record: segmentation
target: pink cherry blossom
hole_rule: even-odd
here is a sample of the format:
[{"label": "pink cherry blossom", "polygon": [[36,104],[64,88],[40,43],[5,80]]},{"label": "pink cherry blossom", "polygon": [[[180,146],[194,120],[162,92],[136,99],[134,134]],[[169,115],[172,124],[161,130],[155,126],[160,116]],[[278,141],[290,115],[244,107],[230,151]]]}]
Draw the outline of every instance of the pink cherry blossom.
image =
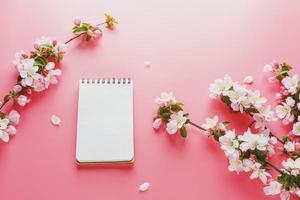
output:
[{"label": "pink cherry blossom", "polygon": [[17,101],[20,106],[24,106],[31,101],[24,95],[20,95],[17,99]]}]

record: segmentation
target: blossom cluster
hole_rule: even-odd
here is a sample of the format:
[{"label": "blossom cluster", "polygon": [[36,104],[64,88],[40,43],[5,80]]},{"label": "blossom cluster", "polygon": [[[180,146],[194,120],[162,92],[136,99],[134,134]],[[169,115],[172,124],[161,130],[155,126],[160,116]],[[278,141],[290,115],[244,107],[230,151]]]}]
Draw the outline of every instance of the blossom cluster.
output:
[{"label": "blossom cluster", "polygon": [[0,139],[5,142],[8,142],[9,140],[9,135],[15,135],[16,133],[16,127],[14,126],[18,125],[20,116],[18,112],[14,110],[11,110],[9,114],[6,117],[3,113],[2,116],[0,118]]},{"label": "blossom cluster", "polygon": [[113,28],[117,22],[113,17],[108,14],[105,14],[105,22],[94,26],[90,24],[81,22],[81,20],[75,17],[74,21],[73,34],[76,36],[63,43],[59,42],[55,39],[51,37],[43,37],[35,41],[33,46],[34,50],[29,53],[22,50],[16,53],[13,63],[18,73],[17,82],[12,88],[4,97],[2,103],[0,100],[0,138],[5,142],[9,142],[9,135],[13,135],[17,132],[15,126],[18,124],[20,116],[17,111],[13,110],[7,115],[2,110],[5,104],[6,104],[10,101],[15,105],[24,106],[30,102],[30,94],[33,92],[41,92],[47,90],[49,86],[58,83],[58,78],[62,73],[61,69],[58,68],[58,64],[62,60],[66,50],[67,44],[81,35],[85,35],[88,42],[92,38],[99,37],[101,34],[100,25],[106,25],[107,28]]},{"label": "blossom cluster", "polygon": [[172,135],[178,132],[180,132],[180,133],[182,137],[186,137],[187,135],[186,124],[190,123],[189,122],[188,113],[184,113],[183,108],[182,109],[183,104],[179,102],[177,102],[175,97],[174,97],[172,93],[169,93],[163,92],[155,101],[159,107],[157,113],[154,115],[153,120],[153,128],[158,129],[162,126],[164,126],[167,132]]},{"label": "blossom cluster", "polygon": [[[17,84],[13,86],[13,87],[3,99],[3,102],[0,102],[0,110],[8,101],[12,100],[13,104],[17,104],[21,106],[24,106],[30,102],[29,95],[33,92],[40,92],[48,89],[51,84],[55,84],[58,82],[57,77],[61,75],[61,70],[57,68],[57,63],[62,59],[66,49],[66,44],[60,43],[55,39],[48,37],[43,37],[37,40],[34,44],[34,49],[31,53],[27,53],[22,50],[16,53],[13,62],[19,75],[17,79]],[[19,123],[20,114],[15,110],[13,110],[6,116],[4,112],[0,111],[0,135],[1,139],[5,142],[9,142],[9,135],[16,135],[16,130],[15,126]]]},{"label": "blossom cluster", "polygon": [[228,122],[218,122],[218,116],[206,119],[206,123],[202,125],[214,138],[214,139],[220,143],[220,146],[229,161],[228,171],[239,173],[242,172],[250,172],[250,179],[255,179],[259,178],[265,186],[264,191],[266,195],[276,195],[280,194],[282,200],[288,200],[291,194],[295,194],[300,197],[300,158],[295,159],[289,158],[281,163],[283,167],[281,170],[277,169],[280,173],[277,179],[268,172],[270,165],[268,158],[275,154],[275,146],[277,142],[277,138],[271,135],[269,129],[260,130],[256,133],[253,133],[249,128],[241,135],[236,134],[235,130],[227,130]]},{"label": "blossom cluster", "polygon": [[[81,36],[82,35],[85,39],[87,41],[101,37],[102,33],[102,31],[99,26],[102,25],[102,24],[93,25],[82,21],[79,17],[76,17],[73,22],[74,24],[73,30],[73,34],[77,36]],[[106,19],[104,23],[103,24],[106,24],[106,27],[111,29],[112,28],[118,23],[115,18],[114,18],[110,15],[106,13],[105,12],[105,17]]]},{"label": "blossom cluster", "polygon": [[[237,134],[234,129],[232,130],[227,129],[229,122],[219,122],[218,116],[206,119],[206,123],[200,126],[190,121],[188,114],[183,112],[182,105],[184,104],[178,102],[172,93],[163,93],[155,100],[159,108],[154,118],[153,125],[155,129],[162,127],[170,134],[180,132],[183,126],[185,130],[184,138],[187,135],[185,126],[188,124],[196,127],[208,133],[218,142],[229,162],[228,170],[236,173],[245,172],[250,172],[250,179],[260,179],[264,186],[264,191],[266,195],[280,195],[281,199],[285,200],[289,199],[292,193],[300,197],[300,140],[295,133],[293,136],[284,136],[282,140],[275,136],[266,126],[268,122],[276,121],[275,113],[272,110],[270,105],[266,105],[267,99],[261,96],[259,91],[254,91],[239,83],[234,81],[227,75],[222,79],[217,79],[209,87],[210,92],[209,97],[215,100],[218,96],[233,112],[245,113],[253,117],[255,126],[254,132],[250,127],[242,134]],[[282,167],[278,168],[269,161],[269,158],[275,154],[277,150],[280,150],[288,156],[282,163]],[[272,169],[278,173],[277,177],[268,171]],[[253,79],[245,81],[243,82],[248,84],[252,83]],[[277,147],[277,142],[281,143],[282,147]],[[282,76],[282,81],[286,78]]]},{"label": "blossom cluster", "polygon": [[283,124],[287,125],[288,124],[293,123],[293,128],[291,133],[296,136],[300,136],[300,80],[299,75],[296,74],[292,76],[289,75],[289,71],[293,68],[285,62],[280,64],[274,61],[270,64],[265,65],[264,71],[273,74],[269,79],[270,82],[280,81],[280,92],[276,93],[275,98],[278,104],[276,107],[276,113],[278,118],[282,120]]},{"label": "blossom cluster", "polygon": [[223,79],[216,79],[209,87],[209,97],[213,99],[220,97],[222,101],[228,105],[232,111],[237,112],[246,113],[252,116],[255,121],[255,129],[262,129],[266,128],[266,124],[269,122],[276,121],[277,119],[274,114],[272,110],[270,105],[266,105],[267,99],[260,96],[260,92],[258,90],[254,91],[239,83],[232,80],[230,76],[226,75]]}]

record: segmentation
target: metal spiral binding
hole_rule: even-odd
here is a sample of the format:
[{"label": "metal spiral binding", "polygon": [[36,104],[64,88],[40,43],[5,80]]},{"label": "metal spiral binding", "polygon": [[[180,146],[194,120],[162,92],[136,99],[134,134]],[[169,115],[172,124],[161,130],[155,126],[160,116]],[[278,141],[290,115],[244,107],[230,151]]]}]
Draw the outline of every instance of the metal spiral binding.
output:
[{"label": "metal spiral binding", "polygon": [[80,83],[83,84],[131,84],[132,82],[131,78],[95,78],[97,79],[89,78],[82,78],[81,80],[80,78]]}]

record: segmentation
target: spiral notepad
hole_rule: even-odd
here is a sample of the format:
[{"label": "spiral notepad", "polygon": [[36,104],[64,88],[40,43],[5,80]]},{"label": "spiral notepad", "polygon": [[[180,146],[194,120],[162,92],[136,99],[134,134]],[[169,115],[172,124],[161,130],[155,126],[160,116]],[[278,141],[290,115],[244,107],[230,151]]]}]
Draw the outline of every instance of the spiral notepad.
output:
[{"label": "spiral notepad", "polygon": [[134,145],[133,122],[133,83],[131,79],[124,78],[120,79],[111,78],[113,79],[81,79],[79,85],[78,115],[77,130],[76,160],[79,164],[106,163],[132,163],[134,160]]}]

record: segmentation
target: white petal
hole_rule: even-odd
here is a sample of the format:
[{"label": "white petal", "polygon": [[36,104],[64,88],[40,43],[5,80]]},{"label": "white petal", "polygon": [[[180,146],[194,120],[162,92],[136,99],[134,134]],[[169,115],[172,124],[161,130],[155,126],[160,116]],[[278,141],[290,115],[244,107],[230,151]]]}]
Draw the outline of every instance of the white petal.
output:
[{"label": "white petal", "polygon": [[149,68],[151,66],[151,62],[149,61],[145,61],[144,63],[145,67]]},{"label": "white petal", "polygon": [[53,116],[52,114],[51,119],[52,124],[57,126],[60,125],[61,121],[61,120],[58,116],[54,115]]},{"label": "white petal", "polygon": [[9,135],[5,132],[3,132],[1,138],[4,142],[8,142],[9,140]]},{"label": "white petal", "polygon": [[246,84],[252,84],[253,82],[253,77],[251,76],[247,76],[245,77],[243,82]]},{"label": "white petal", "polygon": [[144,183],[140,185],[139,190],[142,192],[147,191],[150,187],[151,186],[149,182],[144,182]]}]

